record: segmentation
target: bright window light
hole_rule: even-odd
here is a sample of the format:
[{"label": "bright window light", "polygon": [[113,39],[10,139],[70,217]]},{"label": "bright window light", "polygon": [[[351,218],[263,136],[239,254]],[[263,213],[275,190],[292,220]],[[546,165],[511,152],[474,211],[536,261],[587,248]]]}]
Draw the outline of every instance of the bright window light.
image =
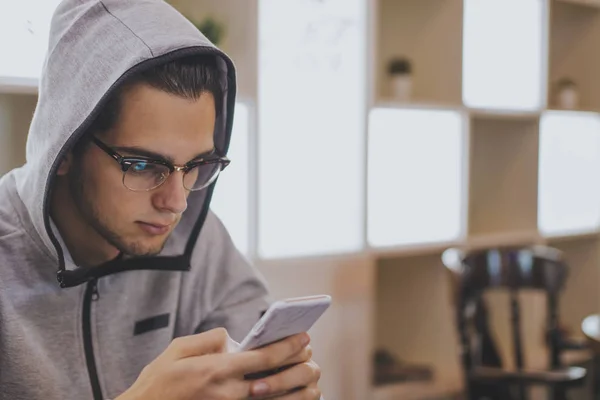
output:
[{"label": "bright window light", "polygon": [[463,101],[467,106],[477,108],[528,110],[540,109],[542,102],[543,58],[544,0],[464,0],[463,59]]},{"label": "bright window light", "polygon": [[597,231],[600,225],[600,118],[597,114],[559,111],[552,111],[544,114],[541,120],[540,133],[538,218],[539,230],[547,236]]},{"label": "bright window light", "polygon": [[0,79],[39,79],[47,50],[51,17],[61,0],[0,0]]},{"label": "bright window light", "polygon": [[361,250],[363,245],[364,185],[364,152],[366,65],[366,0],[339,0],[317,1],[295,0],[260,0],[259,5],[259,237],[259,255],[266,258],[327,254]]},{"label": "bright window light", "polygon": [[368,200],[368,243],[374,247],[383,247],[447,241],[460,238],[462,231],[463,177],[463,119],[459,112],[443,110],[390,109],[382,108],[371,111],[369,123]]},{"label": "bright window light", "polygon": [[228,152],[228,156],[232,161],[219,177],[211,203],[211,207],[227,228],[236,246],[243,253],[249,256],[249,212],[250,208],[249,197],[249,144],[251,131],[249,109],[246,104],[238,102],[235,109],[232,139]]}]

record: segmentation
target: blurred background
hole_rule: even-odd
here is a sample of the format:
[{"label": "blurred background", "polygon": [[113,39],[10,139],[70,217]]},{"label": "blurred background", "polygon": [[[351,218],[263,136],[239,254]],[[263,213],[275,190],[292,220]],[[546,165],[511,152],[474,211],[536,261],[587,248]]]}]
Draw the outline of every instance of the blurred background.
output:
[{"label": "blurred background", "polygon": [[[503,399],[532,398],[597,398],[596,372],[600,305],[600,0],[174,0],[170,2],[232,58],[238,67],[239,92],[230,157],[233,163],[220,178],[212,208],[224,220],[240,250],[260,268],[270,282],[274,298],[326,293],[333,297],[333,305],[312,330],[315,357],[324,371],[321,384],[326,400],[466,399],[479,389]],[[0,175],[23,163],[28,128],[37,100],[37,84],[46,47],[48,23],[58,0],[0,0]],[[443,252],[451,248],[484,255],[481,262],[454,271]],[[462,308],[471,286],[486,303],[475,313]],[[546,266],[535,282],[510,278],[513,264],[520,275],[536,270],[538,264]],[[467,267],[480,268],[487,282],[474,284],[463,275]],[[532,245],[559,250],[559,261],[532,252]],[[485,377],[470,364],[494,366],[506,374]],[[568,271],[566,278],[550,278],[555,265]],[[555,371],[554,375],[526,376],[524,370]],[[464,357],[466,345],[478,349],[468,362]],[[476,334],[465,340],[470,321]],[[513,383],[533,383],[527,390]],[[560,363],[552,362],[560,349]]]}]

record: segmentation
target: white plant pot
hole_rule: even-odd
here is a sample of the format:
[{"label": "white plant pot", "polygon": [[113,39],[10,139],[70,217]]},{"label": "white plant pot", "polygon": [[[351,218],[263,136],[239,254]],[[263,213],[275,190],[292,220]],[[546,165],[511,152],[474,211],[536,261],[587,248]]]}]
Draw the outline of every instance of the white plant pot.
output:
[{"label": "white plant pot", "polygon": [[407,74],[399,74],[391,76],[391,88],[392,96],[395,101],[402,102],[409,102],[411,98],[412,94],[412,87],[413,83],[412,76]]},{"label": "white plant pot", "polygon": [[565,88],[560,91],[558,95],[558,103],[560,108],[564,109],[573,110],[578,108],[579,104],[579,98],[577,90],[574,88]]}]

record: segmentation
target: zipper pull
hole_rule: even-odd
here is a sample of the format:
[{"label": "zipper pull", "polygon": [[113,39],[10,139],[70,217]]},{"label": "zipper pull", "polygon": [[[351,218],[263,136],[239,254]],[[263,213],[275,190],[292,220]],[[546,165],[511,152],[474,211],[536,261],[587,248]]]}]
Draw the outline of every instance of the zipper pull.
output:
[{"label": "zipper pull", "polygon": [[98,289],[98,283],[96,279],[95,278],[92,282],[92,301],[96,301],[99,300],[100,297]]}]

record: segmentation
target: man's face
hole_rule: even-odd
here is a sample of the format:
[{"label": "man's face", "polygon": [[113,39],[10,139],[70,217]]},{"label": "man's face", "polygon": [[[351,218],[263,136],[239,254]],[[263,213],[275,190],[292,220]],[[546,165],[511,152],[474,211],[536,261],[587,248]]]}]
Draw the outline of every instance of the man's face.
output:
[{"label": "man's face", "polygon": [[[83,219],[104,239],[124,253],[139,256],[159,253],[187,207],[188,190],[183,187],[182,172],[173,172],[161,186],[150,191],[132,191],[123,186],[123,173],[119,164],[97,146],[90,144],[80,161],[74,164],[69,174],[71,195]],[[123,94],[119,120],[113,129],[97,137],[123,156],[159,155],[177,165],[182,165],[213,149],[213,135],[215,123],[215,107],[213,95],[205,92],[195,101],[171,95],[140,83]]]}]

